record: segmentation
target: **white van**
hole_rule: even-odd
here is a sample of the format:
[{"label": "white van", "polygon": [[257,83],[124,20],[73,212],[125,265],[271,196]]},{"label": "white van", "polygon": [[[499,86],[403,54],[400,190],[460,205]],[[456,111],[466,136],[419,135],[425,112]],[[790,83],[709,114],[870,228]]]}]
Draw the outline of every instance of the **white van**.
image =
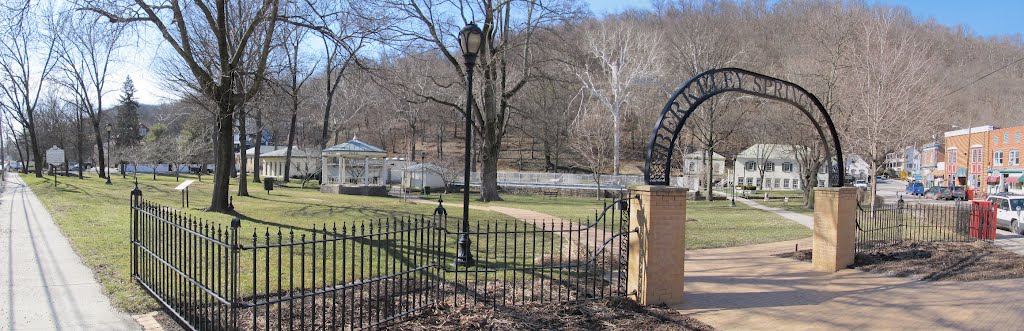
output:
[{"label": "white van", "polygon": [[997,206],[997,227],[1008,229],[1017,234],[1024,234],[1024,224],[1020,224],[1024,219],[1024,196],[1014,195],[991,195],[987,200]]}]

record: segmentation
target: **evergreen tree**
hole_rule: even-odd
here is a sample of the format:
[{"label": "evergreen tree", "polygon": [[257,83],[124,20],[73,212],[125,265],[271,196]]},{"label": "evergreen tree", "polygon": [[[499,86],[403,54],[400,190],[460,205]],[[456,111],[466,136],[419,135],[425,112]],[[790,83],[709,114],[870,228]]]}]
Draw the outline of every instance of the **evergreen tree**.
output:
[{"label": "evergreen tree", "polygon": [[141,106],[135,99],[134,95],[136,91],[132,80],[129,76],[124,82],[119,100],[119,104],[117,110],[117,116],[113,134],[114,134],[115,145],[120,146],[134,146],[143,138],[139,132],[140,124],[138,110]]}]

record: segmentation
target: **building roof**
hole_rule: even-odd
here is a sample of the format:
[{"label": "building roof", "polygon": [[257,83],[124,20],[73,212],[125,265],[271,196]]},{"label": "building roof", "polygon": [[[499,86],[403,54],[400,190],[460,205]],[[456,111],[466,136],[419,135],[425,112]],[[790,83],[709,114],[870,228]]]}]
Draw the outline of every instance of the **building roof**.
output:
[{"label": "building roof", "polygon": [[[319,157],[319,153],[314,150],[303,149],[294,147],[292,149],[292,157]],[[261,154],[261,158],[268,157],[286,157],[288,149],[286,148],[282,148],[273,151]]]},{"label": "building roof", "polygon": [[346,154],[350,153],[359,154],[382,154],[386,155],[386,151],[380,148],[361,141],[355,138],[353,139],[341,144],[340,144],[324,149],[323,152],[331,152],[339,154]]},{"label": "building roof", "polygon": [[769,159],[793,159],[795,156],[793,151],[795,147],[791,145],[775,144],[756,144],[747,148],[737,155],[737,158],[760,159],[760,158]]},{"label": "building roof", "polygon": [[[261,146],[260,147],[261,155],[268,153],[271,151],[274,151],[287,148],[287,146],[269,145],[263,145]],[[248,148],[246,151],[247,155],[254,155],[255,153],[255,147],[251,147],[253,148]]]},{"label": "building roof", "polygon": [[[701,151],[697,151],[695,152],[689,153],[685,155],[684,154],[684,158],[689,159],[694,159],[701,160],[704,158],[705,152]],[[713,152],[712,159],[715,160],[723,160],[726,158],[720,154],[716,152]]]},{"label": "building roof", "polygon": [[946,138],[960,135],[964,135],[991,131],[997,128],[989,124],[984,126],[974,127],[970,128],[951,131],[944,132],[944,136]]}]

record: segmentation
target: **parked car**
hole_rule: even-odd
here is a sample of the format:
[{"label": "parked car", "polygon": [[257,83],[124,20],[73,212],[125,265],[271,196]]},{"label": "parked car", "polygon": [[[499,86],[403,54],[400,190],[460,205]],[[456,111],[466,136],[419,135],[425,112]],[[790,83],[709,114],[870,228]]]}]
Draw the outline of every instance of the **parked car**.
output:
[{"label": "parked car", "polygon": [[911,182],[906,186],[905,193],[911,195],[923,195],[924,193],[924,187],[923,183],[919,182]]},{"label": "parked car", "polygon": [[940,194],[938,199],[945,200],[955,200],[957,199],[962,200],[966,200],[966,193],[963,187],[959,186],[955,186],[951,187],[948,187]]},{"label": "parked car", "polygon": [[997,206],[997,227],[1007,229],[1017,234],[1024,234],[1024,226],[1019,222],[1023,220],[1022,213],[1024,213],[1024,196],[1014,195],[993,195],[988,197],[987,201],[991,202]]},{"label": "parked car", "polygon": [[927,198],[935,199],[944,187],[940,186],[933,186],[929,188],[922,194],[922,197]]},{"label": "parked car", "polygon": [[864,180],[856,180],[853,185],[855,187],[863,189],[867,189],[867,182]]}]

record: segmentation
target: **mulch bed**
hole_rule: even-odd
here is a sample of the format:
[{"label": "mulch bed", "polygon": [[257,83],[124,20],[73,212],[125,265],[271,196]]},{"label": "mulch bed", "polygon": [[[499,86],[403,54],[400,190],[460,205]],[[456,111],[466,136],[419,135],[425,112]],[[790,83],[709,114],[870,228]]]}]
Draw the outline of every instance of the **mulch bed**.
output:
[{"label": "mulch bed", "polygon": [[[1003,249],[985,241],[961,242],[933,242],[905,241],[900,243],[875,245],[857,254],[853,268],[868,272],[896,277],[905,277],[917,280],[930,281],[969,281],[1024,278],[1024,256]],[[812,254],[809,249],[800,251],[774,255],[778,257],[790,258],[810,262]]]},{"label": "mulch bed", "polygon": [[642,307],[627,299],[603,299],[573,302],[545,303],[526,304],[494,308],[488,307],[455,307],[441,305],[421,317],[393,326],[398,329],[421,330],[558,330],[714,330],[714,328],[690,317],[680,314],[675,310],[657,307]]}]

